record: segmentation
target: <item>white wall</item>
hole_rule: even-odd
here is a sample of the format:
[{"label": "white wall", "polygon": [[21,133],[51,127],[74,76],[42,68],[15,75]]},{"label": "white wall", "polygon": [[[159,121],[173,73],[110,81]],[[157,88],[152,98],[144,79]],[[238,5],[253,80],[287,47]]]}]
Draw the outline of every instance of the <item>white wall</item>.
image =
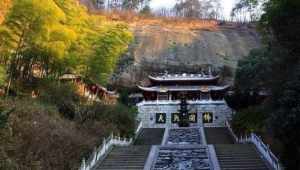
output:
[{"label": "white wall", "polygon": [[[177,127],[177,124],[172,124],[171,119],[172,113],[178,113],[180,108],[181,107],[177,104],[149,104],[143,103],[145,104],[138,104],[138,113],[139,111],[138,117],[143,123],[143,127],[146,128],[160,128],[173,127]],[[189,113],[197,113],[198,124],[191,124],[191,126],[217,127],[225,127],[225,122],[226,120],[230,120],[232,116],[232,111],[227,105],[225,101],[224,102],[214,103],[209,103],[209,102],[201,104],[190,104],[189,107]],[[213,114],[213,123],[203,125],[202,121],[203,123],[202,114],[205,112],[212,112]],[[166,113],[166,123],[164,124],[157,124],[156,121],[156,113]]]}]

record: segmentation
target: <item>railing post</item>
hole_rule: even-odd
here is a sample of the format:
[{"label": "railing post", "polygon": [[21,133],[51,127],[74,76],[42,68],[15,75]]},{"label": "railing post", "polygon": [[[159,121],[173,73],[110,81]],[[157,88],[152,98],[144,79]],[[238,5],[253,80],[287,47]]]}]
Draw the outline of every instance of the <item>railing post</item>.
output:
[{"label": "railing post", "polygon": [[80,170],[86,170],[86,163],[85,159],[83,159],[82,164],[82,169]]}]

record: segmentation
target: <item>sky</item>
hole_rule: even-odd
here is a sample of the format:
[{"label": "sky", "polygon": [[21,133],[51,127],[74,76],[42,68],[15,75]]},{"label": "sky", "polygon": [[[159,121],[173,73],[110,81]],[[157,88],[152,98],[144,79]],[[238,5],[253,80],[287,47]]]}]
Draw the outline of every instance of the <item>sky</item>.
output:
[{"label": "sky", "polygon": [[[152,9],[158,9],[164,7],[168,8],[172,8],[174,5],[176,1],[177,0],[151,0],[151,1],[150,5]],[[235,0],[220,0],[224,11],[224,16],[229,17],[232,9],[235,3]]]}]

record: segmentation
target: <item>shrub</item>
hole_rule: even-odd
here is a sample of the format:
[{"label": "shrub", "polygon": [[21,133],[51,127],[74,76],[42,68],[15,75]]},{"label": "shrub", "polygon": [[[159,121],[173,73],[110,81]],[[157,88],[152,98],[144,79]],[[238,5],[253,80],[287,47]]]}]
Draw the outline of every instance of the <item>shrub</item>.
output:
[{"label": "shrub", "polygon": [[[63,118],[56,108],[55,106],[47,105],[31,99],[25,99],[27,100],[8,101],[6,105],[16,109],[8,116],[8,128],[0,130],[0,132],[6,132],[5,140],[1,142],[2,134],[4,133],[0,133],[1,136],[0,141],[0,152],[2,147],[5,153],[9,153],[9,159],[16,162],[18,169],[74,169],[79,167],[81,158],[91,152],[94,147],[100,141],[102,141],[102,133],[95,134],[90,132],[88,128],[78,128],[75,122]],[[105,131],[109,131],[110,127],[98,126],[98,131],[102,132]]]},{"label": "shrub", "polygon": [[135,126],[135,122],[136,110],[133,108],[128,107],[122,104],[112,105],[102,105],[97,103],[97,104],[84,109],[86,110],[85,115],[80,115],[82,116],[84,121],[90,121],[92,120],[100,122],[105,125],[111,125],[116,128],[114,128],[113,132],[122,136],[129,137],[133,135],[134,134]]},{"label": "shrub", "polygon": [[63,114],[65,118],[71,119],[71,120],[75,118],[76,111],[76,107],[79,103],[80,101],[80,97],[76,92],[76,90],[73,84],[69,83],[60,83],[48,80],[43,82],[42,85],[40,97],[41,100],[46,103],[55,105],[58,108],[59,112]]},{"label": "shrub", "polygon": [[244,110],[250,107],[253,107],[261,104],[264,102],[265,98],[264,96],[260,96],[259,94],[255,92],[251,93],[249,92],[242,92],[238,90],[235,90],[234,94],[228,95],[225,96],[225,99],[228,105],[235,110],[239,111]]},{"label": "shrub", "polygon": [[258,133],[260,134],[263,130],[267,116],[261,108],[255,107],[249,107],[249,108],[242,110],[236,113],[233,117],[232,124],[235,131],[238,135],[243,135],[248,134],[252,132]]},{"label": "shrub", "polygon": [[6,126],[6,124],[8,120],[9,114],[15,109],[5,110],[4,108],[0,108],[0,129],[3,128],[7,127]]}]

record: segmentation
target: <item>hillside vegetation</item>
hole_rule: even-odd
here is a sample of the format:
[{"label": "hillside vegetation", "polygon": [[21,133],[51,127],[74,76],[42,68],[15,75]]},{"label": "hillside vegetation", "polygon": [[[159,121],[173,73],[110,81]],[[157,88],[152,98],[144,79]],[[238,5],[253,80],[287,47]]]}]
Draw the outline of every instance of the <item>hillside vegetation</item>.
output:
[{"label": "hillside vegetation", "polygon": [[7,13],[9,8],[11,7],[11,0],[1,0],[0,3],[0,24],[2,23]]},{"label": "hillside vegetation", "polygon": [[[276,152],[287,170],[291,170],[300,169],[300,132],[299,128],[300,122],[300,64],[300,9],[300,2],[292,0],[268,0],[263,5],[263,9],[264,13],[260,19],[259,26],[265,39],[263,46],[259,49],[254,50],[246,57],[239,61],[236,77],[235,86],[235,106],[240,106],[236,115],[233,123],[237,131],[242,131],[242,133],[256,132],[267,136],[267,141]],[[239,4],[243,4],[242,8],[250,9],[258,3],[254,0],[241,0]],[[266,100],[259,102],[260,92],[265,93]]]},{"label": "hillside vegetation", "polygon": [[110,106],[90,102],[78,95],[73,84],[59,82],[59,77],[66,73],[80,74],[83,78],[105,86],[110,75],[114,70],[119,59],[126,50],[133,37],[126,23],[109,21],[103,16],[89,14],[86,8],[73,0],[13,0],[9,11],[6,5],[9,1],[0,0],[0,6],[1,18],[6,13],[5,19],[0,26],[0,153],[0,169],[50,169],[78,169],[83,157],[87,157],[93,150],[95,146],[99,146],[104,138],[111,133],[129,137],[133,134],[135,123],[135,110],[120,103]]}]

